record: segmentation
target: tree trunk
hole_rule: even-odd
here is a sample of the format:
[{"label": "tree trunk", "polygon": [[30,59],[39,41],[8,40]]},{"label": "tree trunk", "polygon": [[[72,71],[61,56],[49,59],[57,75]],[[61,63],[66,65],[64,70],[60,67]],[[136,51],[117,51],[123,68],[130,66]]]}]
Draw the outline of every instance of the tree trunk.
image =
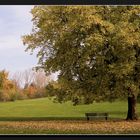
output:
[{"label": "tree trunk", "polygon": [[137,120],[138,119],[136,113],[136,98],[133,94],[132,97],[128,97],[128,111],[126,120]]}]

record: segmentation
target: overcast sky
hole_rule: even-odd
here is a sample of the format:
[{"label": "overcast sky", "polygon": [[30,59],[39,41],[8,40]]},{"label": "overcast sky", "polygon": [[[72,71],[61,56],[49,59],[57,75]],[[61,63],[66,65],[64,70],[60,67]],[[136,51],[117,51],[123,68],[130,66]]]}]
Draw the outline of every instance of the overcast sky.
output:
[{"label": "overcast sky", "polygon": [[27,34],[31,32],[32,28],[32,21],[31,23],[32,16],[30,12],[33,7],[34,6],[21,5],[17,6],[11,5],[1,5],[0,8],[0,70],[2,70],[4,69],[10,72],[11,73],[13,73],[17,71],[22,71],[26,69],[34,67],[37,63],[37,59],[35,53],[34,55],[30,55],[29,52],[26,52],[24,51],[26,47],[23,44],[21,38],[21,36]]}]

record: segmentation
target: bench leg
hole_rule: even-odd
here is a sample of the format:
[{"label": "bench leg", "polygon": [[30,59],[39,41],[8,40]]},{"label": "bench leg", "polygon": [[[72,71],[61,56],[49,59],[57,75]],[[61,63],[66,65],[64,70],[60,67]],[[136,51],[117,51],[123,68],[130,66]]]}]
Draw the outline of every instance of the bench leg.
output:
[{"label": "bench leg", "polygon": [[89,117],[87,117],[87,121],[89,121]]},{"label": "bench leg", "polygon": [[107,120],[107,117],[104,118]]}]

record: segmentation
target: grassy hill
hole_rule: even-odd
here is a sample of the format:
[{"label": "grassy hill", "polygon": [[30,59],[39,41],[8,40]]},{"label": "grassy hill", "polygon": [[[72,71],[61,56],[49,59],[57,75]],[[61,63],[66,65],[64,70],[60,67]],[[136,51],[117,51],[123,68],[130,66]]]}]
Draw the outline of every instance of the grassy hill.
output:
[{"label": "grassy hill", "polygon": [[[16,118],[17,119],[21,120],[37,118],[40,119],[57,119],[73,117],[75,118],[78,117],[85,117],[85,112],[108,112],[110,118],[125,118],[127,114],[127,102],[122,101],[118,101],[111,103],[107,102],[99,103],[95,103],[88,105],[82,105],[74,106],[69,102],[68,102],[61,104],[57,103],[53,103],[52,101],[47,98],[40,98],[38,99],[23,100],[12,102],[1,102],[0,105],[0,120],[4,120],[6,119],[11,120]],[[140,112],[140,104],[137,104],[137,109],[139,115]]]}]

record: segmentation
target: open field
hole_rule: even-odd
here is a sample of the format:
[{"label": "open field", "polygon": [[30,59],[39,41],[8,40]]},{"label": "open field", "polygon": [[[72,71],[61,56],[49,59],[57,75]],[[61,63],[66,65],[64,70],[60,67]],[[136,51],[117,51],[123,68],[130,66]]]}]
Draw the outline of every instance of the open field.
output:
[{"label": "open field", "polygon": [[[113,103],[106,102],[100,103],[95,103],[88,105],[82,105],[74,106],[69,102],[62,104],[54,103],[50,100],[46,98],[40,98],[40,99],[20,100],[21,101],[9,102],[1,102],[0,105],[0,120],[41,120],[60,119],[85,119],[85,112],[108,112],[109,114],[109,118],[116,118],[125,119],[127,114],[127,102],[121,101],[117,101]],[[137,104],[137,109],[139,117],[140,115],[140,104]]]},{"label": "open field", "polygon": [[1,121],[0,124],[0,134],[140,134],[140,121],[129,122],[123,121],[89,121],[91,122],[83,121],[21,121],[23,122],[17,121],[4,121],[6,122]]},{"label": "open field", "polygon": [[[126,121],[124,120],[127,114],[127,102],[121,101],[117,101],[113,103],[106,102],[102,103],[96,103],[89,105],[82,105],[74,106],[69,102],[62,104],[54,103],[50,100],[46,98],[39,98],[41,99],[24,100],[20,101],[0,103],[0,134],[140,134],[140,120],[136,121]],[[87,122],[85,116],[85,112],[109,112],[109,118],[106,122],[104,119],[91,121]],[[140,112],[140,104],[137,104],[137,109],[139,115]]]}]

